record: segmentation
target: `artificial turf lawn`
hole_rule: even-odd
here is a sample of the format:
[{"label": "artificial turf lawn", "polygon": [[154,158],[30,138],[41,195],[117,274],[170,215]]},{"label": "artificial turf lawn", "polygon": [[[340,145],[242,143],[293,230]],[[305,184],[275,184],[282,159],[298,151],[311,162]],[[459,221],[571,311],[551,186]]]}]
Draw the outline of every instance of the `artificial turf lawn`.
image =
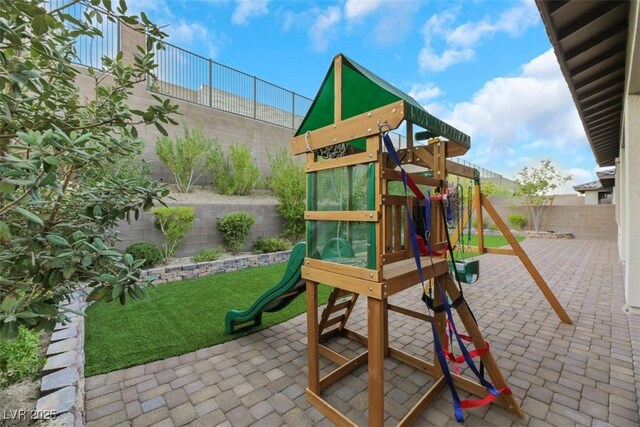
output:
[{"label": "artificial turf lawn", "polygon": [[[224,316],[229,309],[246,309],[266,290],[278,283],[286,268],[286,263],[269,266],[244,269],[236,272],[212,275],[207,277],[164,284],[149,289],[150,301],[129,301],[123,306],[116,302],[107,303],[99,302],[87,308],[85,339],[86,375],[91,376],[182,354],[215,345],[287,320],[306,311],[306,298],[301,296],[284,309],[275,313],[264,313],[262,326],[248,329],[241,333],[230,336],[224,335]],[[331,288],[320,285],[318,298],[321,304],[326,303]]]}]

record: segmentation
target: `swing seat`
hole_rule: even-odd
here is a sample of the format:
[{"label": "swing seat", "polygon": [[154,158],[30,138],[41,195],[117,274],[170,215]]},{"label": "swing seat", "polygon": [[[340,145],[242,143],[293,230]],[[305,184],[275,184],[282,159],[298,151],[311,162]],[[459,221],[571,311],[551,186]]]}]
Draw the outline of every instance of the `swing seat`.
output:
[{"label": "swing seat", "polygon": [[470,284],[474,283],[478,280],[479,276],[479,260],[464,260],[462,261],[455,261],[457,262],[450,261],[450,271],[455,274],[456,279],[464,283]]}]

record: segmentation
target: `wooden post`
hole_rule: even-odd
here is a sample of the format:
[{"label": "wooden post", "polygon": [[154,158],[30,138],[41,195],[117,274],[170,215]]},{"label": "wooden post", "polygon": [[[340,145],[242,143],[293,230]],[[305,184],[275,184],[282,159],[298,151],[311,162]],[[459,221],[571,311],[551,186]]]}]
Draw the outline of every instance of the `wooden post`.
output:
[{"label": "wooden post", "polygon": [[335,58],[334,63],[334,123],[338,123],[342,121],[342,56],[340,55]]},{"label": "wooden post", "polygon": [[572,321],[547,284],[531,261],[526,253],[519,244],[509,229],[491,204],[486,196],[481,195],[481,204],[487,211],[511,246],[522,263],[525,267],[556,313],[562,322],[568,324],[572,324]]},{"label": "wooden post", "polygon": [[368,370],[369,392],[369,426],[382,426],[384,422],[384,369],[383,324],[383,301],[372,297],[368,297]]},{"label": "wooden post", "polygon": [[308,368],[309,390],[316,394],[320,394],[319,345],[318,314],[317,313],[317,283],[307,280],[306,283],[307,305],[307,324],[308,356]]},{"label": "wooden post", "polygon": [[475,184],[474,189],[473,202],[472,202],[476,212],[476,228],[478,244],[478,253],[482,255],[485,251],[483,232],[483,226],[481,194],[481,188],[479,184]]}]

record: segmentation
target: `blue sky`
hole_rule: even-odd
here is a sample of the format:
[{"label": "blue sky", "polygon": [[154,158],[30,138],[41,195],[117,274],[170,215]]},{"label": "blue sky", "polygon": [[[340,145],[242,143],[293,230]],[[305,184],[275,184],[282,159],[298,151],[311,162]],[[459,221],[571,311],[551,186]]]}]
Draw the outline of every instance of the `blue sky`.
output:
[{"label": "blue sky", "polygon": [[537,165],[542,158],[550,158],[562,170],[573,175],[573,180],[565,188],[595,179],[596,165],[568,89],[533,1],[480,1],[344,0],[298,1],[254,0],[128,0],[132,11],[144,10],[155,22],[166,25],[172,43],[306,96],[313,98],[334,56],[341,52],[416,98],[432,113],[471,135],[472,148],[464,159],[513,178],[524,165]]}]

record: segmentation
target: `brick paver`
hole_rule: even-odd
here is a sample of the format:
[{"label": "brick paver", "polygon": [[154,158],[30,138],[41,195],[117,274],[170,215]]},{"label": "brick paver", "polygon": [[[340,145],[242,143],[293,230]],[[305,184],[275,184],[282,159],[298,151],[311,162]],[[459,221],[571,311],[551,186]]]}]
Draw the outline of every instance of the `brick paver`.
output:
[{"label": "brick paver", "polygon": [[[640,398],[640,315],[624,312],[622,267],[618,264],[616,243],[609,241],[527,239],[523,246],[574,321],[572,326],[560,322],[517,258],[497,255],[481,256],[481,279],[473,285],[464,285],[465,295],[514,393],[526,413],[525,419],[517,419],[495,405],[466,411],[467,425],[520,425],[541,426],[598,425],[635,426],[639,424],[638,405]],[[236,340],[188,354],[90,378],[86,382],[86,417],[91,425],[108,427],[114,425],[234,425],[332,425],[326,418],[306,402],[303,391],[306,386],[306,320],[304,314],[287,322]],[[396,423],[432,383],[429,376],[388,358],[385,362],[386,424]],[[368,402],[366,390],[367,368],[362,365],[351,375],[329,388],[323,395],[358,424],[366,423]],[[433,359],[431,334],[428,325],[395,313],[389,314],[391,344],[417,356]],[[418,420],[417,425],[445,425],[454,422],[450,395],[444,391]],[[393,297],[393,303],[423,311],[419,288],[415,287]],[[366,305],[363,297],[354,311],[349,328],[366,332]],[[362,346],[340,337],[330,345],[349,357],[362,351]],[[322,373],[328,372],[334,366],[323,360]]]}]

